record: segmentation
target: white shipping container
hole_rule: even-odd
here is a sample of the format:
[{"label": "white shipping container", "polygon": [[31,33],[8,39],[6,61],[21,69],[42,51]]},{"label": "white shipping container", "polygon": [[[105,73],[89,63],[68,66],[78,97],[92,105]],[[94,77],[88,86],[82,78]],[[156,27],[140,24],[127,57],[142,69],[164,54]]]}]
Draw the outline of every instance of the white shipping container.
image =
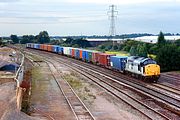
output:
[{"label": "white shipping container", "polygon": [[68,56],[70,56],[71,55],[70,50],[71,47],[63,47],[64,51],[64,54]]}]

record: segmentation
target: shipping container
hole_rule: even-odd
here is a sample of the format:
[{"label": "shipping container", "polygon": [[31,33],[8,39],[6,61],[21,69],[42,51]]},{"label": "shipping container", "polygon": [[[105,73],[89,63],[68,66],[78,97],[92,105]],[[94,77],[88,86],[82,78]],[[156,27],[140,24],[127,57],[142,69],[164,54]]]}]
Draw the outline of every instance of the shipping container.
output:
[{"label": "shipping container", "polygon": [[63,47],[63,49],[64,55],[69,56],[71,56],[71,47]]},{"label": "shipping container", "polygon": [[43,45],[43,50],[48,51],[48,45],[44,44]]},{"label": "shipping container", "polygon": [[40,44],[40,49],[43,50],[43,44]]},{"label": "shipping container", "polygon": [[38,49],[40,49],[40,44],[38,44]]},{"label": "shipping container", "polygon": [[40,49],[40,44],[34,44],[34,48],[36,49]]},{"label": "shipping container", "polygon": [[79,59],[82,59],[83,54],[82,56],[83,50],[81,49],[79,49]]},{"label": "shipping container", "polygon": [[86,50],[82,50],[82,60],[85,61],[86,61],[86,53],[87,51]]},{"label": "shipping container", "polygon": [[38,44],[34,44],[34,47],[32,48],[37,49],[38,48]]},{"label": "shipping container", "polygon": [[124,72],[126,63],[128,57],[126,56],[110,56],[110,66],[114,69],[119,71]]},{"label": "shipping container", "polygon": [[98,63],[103,66],[107,67],[110,66],[110,56],[116,56],[112,54],[101,53],[99,54],[98,55]]},{"label": "shipping container", "polygon": [[100,53],[100,52],[95,51],[93,52],[92,53],[92,62],[94,63],[98,63],[98,57]]},{"label": "shipping container", "polygon": [[76,59],[80,59],[80,49],[76,48],[75,51],[75,57]]},{"label": "shipping container", "polygon": [[75,49],[77,48],[71,48],[70,52],[71,50],[71,57],[75,57]]},{"label": "shipping container", "polygon": [[34,43],[32,43],[31,46],[31,48],[34,48]]},{"label": "shipping container", "polygon": [[53,45],[47,45],[48,48],[47,51],[52,52],[53,52],[52,49],[53,51],[52,46]]},{"label": "shipping container", "polygon": [[64,54],[64,48],[61,46],[60,45],[59,54]]},{"label": "shipping container", "polygon": [[88,62],[92,62],[92,51],[91,50],[87,50],[86,53],[86,61]]},{"label": "shipping container", "polygon": [[31,48],[34,48],[34,44],[32,42],[31,44]]},{"label": "shipping container", "polygon": [[27,49],[29,47],[29,43],[27,43],[26,45]]},{"label": "shipping container", "polygon": [[27,43],[26,47],[31,48],[31,44],[33,43]]},{"label": "shipping container", "polygon": [[54,45],[52,45],[52,52],[57,53],[59,53],[60,49],[60,46]]}]

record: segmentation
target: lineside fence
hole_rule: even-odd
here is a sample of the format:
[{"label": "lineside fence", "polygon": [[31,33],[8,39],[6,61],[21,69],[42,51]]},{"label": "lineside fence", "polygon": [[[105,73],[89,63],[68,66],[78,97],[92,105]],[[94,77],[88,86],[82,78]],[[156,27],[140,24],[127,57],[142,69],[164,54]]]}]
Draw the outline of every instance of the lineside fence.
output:
[{"label": "lineside fence", "polygon": [[23,88],[20,87],[20,83],[21,84],[23,80],[24,70],[24,65],[25,55],[21,52],[19,53],[23,56],[22,57],[21,63],[15,75],[14,79],[16,82],[16,87],[15,85],[16,89],[16,93],[17,107],[18,110],[22,110],[21,109],[22,98]]}]

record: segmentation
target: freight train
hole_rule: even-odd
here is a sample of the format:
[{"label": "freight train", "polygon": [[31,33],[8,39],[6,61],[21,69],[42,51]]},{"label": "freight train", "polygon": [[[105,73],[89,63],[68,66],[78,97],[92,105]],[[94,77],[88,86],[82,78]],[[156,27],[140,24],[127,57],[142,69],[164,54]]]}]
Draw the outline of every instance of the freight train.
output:
[{"label": "freight train", "polygon": [[160,67],[153,59],[135,56],[117,56],[112,54],[108,54],[96,51],[83,49],[70,47],[64,47],[56,45],[38,44],[31,43],[27,43],[26,46],[28,48],[36,49],[51,52],[67,56],[81,60],[86,62],[91,63],[108,68],[114,70],[118,71],[131,76],[147,81],[153,82],[157,82],[160,76]]}]

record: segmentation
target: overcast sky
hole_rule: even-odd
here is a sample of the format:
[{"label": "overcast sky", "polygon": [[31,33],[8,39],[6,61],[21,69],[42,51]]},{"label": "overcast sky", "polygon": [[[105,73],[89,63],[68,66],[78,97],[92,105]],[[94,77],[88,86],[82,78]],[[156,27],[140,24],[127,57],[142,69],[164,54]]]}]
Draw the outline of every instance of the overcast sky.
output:
[{"label": "overcast sky", "polygon": [[50,35],[58,35],[62,36],[67,35],[109,35],[109,21],[107,13],[109,9],[109,5],[113,4],[117,6],[118,15],[116,21],[116,34],[137,33],[151,33],[158,34],[161,29],[163,32],[180,33],[180,0],[0,0],[0,36],[10,36],[10,34],[15,34],[19,35],[30,34],[36,35],[43,30],[47,30]]}]

